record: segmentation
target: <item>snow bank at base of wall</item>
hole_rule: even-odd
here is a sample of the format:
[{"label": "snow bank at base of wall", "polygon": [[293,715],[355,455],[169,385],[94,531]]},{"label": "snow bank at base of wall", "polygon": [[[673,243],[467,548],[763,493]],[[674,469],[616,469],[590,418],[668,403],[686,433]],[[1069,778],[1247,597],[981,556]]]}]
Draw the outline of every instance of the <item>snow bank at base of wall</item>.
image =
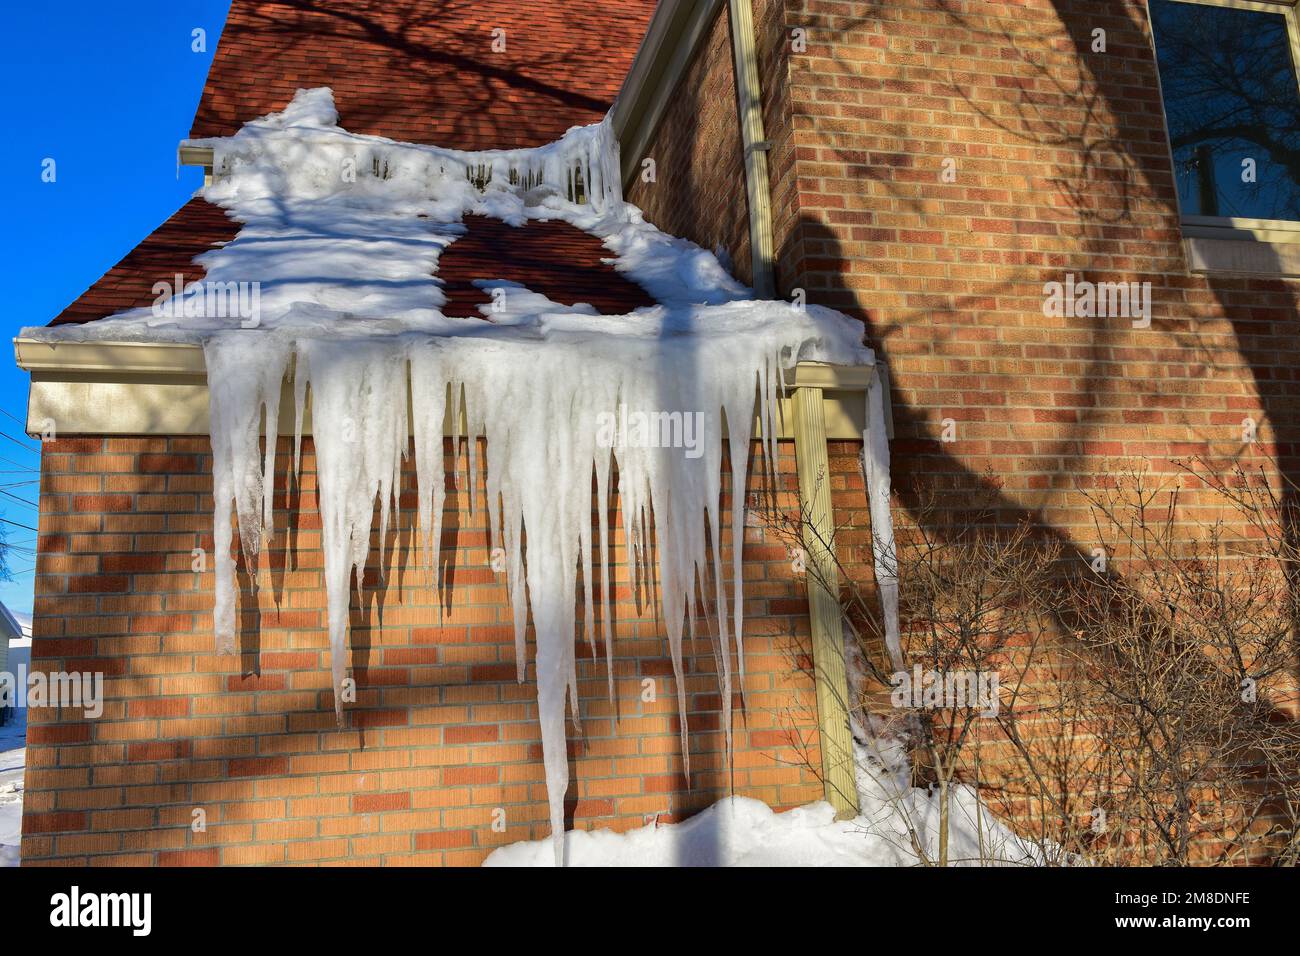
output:
[{"label": "snow bank at base of wall", "polygon": [[[642,867],[705,866],[732,867],[765,866],[915,866],[938,859],[939,794],[909,786],[907,762],[898,744],[856,744],[860,814],[852,820],[836,821],[834,808],[824,800],[778,814],[761,801],[743,797],[725,798],[681,824],[649,825],[619,834],[610,830],[572,831],[565,834],[566,863],[570,866]],[[950,807],[949,861],[957,865],[1035,865],[1042,855],[1005,828],[981,805],[974,790],[960,786],[953,791]],[[484,862],[484,866],[552,866],[552,848],[550,839],[515,843],[495,850]],[[915,851],[914,836],[926,854],[926,861]]]}]

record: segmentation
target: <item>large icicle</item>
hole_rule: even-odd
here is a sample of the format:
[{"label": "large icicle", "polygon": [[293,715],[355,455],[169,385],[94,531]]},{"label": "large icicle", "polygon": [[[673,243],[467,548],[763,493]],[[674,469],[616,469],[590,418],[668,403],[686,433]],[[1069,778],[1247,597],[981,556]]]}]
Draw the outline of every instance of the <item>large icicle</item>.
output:
[{"label": "large icicle", "polygon": [[379,537],[381,556],[391,500],[400,486],[401,462],[407,452],[407,381],[405,351],[396,340],[356,340],[337,338],[328,340],[308,339],[299,343],[298,375],[307,377],[310,387],[314,443],[324,556],[332,678],[336,715],[342,720],[343,683],[346,671],[351,579],[353,573],[360,592],[370,544],[373,513],[377,496],[381,506]]},{"label": "large icicle", "polygon": [[[655,580],[676,681],[684,768],[690,774],[683,645],[688,622],[695,633],[697,595],[713,594],[712,622],[728,753],[731,749],[732,660],[742,632],[740,558],[733,550],[731,607],[726,596],[720,506],[724,419],[730,426],[733,549],[743,545],[744,493],[756,379],[799,353],[807,330],[771,323],[753,335],[690,333],[656,324],[648,335],[594,335],[557,322],[544,338],[442,337],[304,337],[297,340],[295,393],[300,404],[309,385],[322,528],[335,707],[341,717],[352,577],[360,587],[375,531],[382,547],[410,433],[414,438],[419,520],[429,561],[439,565],[441,513],[445,501],[443,439],[449,394],[463,394],[471,446],[485,438],[488,501],[494,544],[504,547],[521,675],[526,624],[530,609],[535,631],[539,719],[553,827],[561,834],[568,777],[564,723],[566,707],[578,722],[575,597],[579,567],[594,587],[584,589],[583,623],[593,620],[598,562],[607,664],[612,669],[612,631],[607,609],[610,566],[607,505],[611,472],[616,467],[623,508],[644,562],[654,535]],[[256,347],[277,335],[218,335],[207,343],[211,370],[230,379],[212,389],[216,486],[259,488],[270,480],[258,471],[258,424],[264,407],[272,428],[274,402],[291,356],[287,349]],[[262,534],[261,497],[237,497],[251,541]],[[220,593],[231,595],[232,566],[219,565]],[[766,388],[756,406],[760,420],[772,420]],[[602,523],[599,536],[591,533],[593,503]],[[407,416],[407,378],[413,415]],[[377,501],[381,520],[371,528]]]},{"label": "large icicle", "polygon": [[895,541],[889,502],[891,485],[888,440],[884,410],[884,387],[878,367],[871,378],[866,401],[866,429],[863,434],[863,468],[872,529],[874,566],[882,613],[887,651],[896,670],[906,670],[901,649],[899,618],[899,592]]},{"label": "large icicle", "polygon": [[[253,341],[232,331],[215,336],[205,348],[205,362],[208,369],[213,465],[215,587],[214,626],[218,653],[233,653],[236,649],[235,563],[231,555],[232,536],[231,515],[232,502],[236,510],[245,566],[255,587],[260,548],[271,533],[274,467],[281,389],[290,356],[289,343],[276,336],[260,336]],[[265,452],[259,464],[259,440],[265,419]]]},{"label": "large icicle", "polygon": [[[758,418],[769,481],[776,477],[778,399],[787,371],[803,360],[870,365],[860,324],[827,309],[757,301],[707,251],[658,231],[621,197],[617,144],[608,119],[538,149],[468,153],[351,134],[339,127],[330,90],[301,90],[285,110],[250,123],[232,138],[211,141],[220,173],[203,194],[243,224],[237,238],[201,257],[210,282],[261,282],[256,316],[135,310],[87,325],[32,331],[41,338],[199,342],[205,347],[211,399],[217,584],[214,615],[219,650],[236,649],[232,502],[250,572],[270,526],[281,383],[293,367],[296,473],[309,397],[322,529],[334,706],[341,721],[352,579],[361,587],[376,533],[379,567],[407,452],[413,438],[422,547],[437,586],[447,467],[460,482],[459,433],[464,420],[470,512],[478,509],[479,441],[484,441],[485,506],[492,546],[504,549],[519,679],[525,677],[528,616],[534,628],[539,717],[551,823],[559,862],[567,777],[565,708],[578,723],[576,576],[583,574],[583,631],[594,644],[598,599],[610,694],[614,694],[610,507],[616,495],[621,507],[627,574],[640,595],[657,599],[674,670],[684,771],[690,776],[684,641],[705,631],[713,643],[727,748],[731,753],[733,668],[744,684],[742,548],[753,421]],[[660,304],[622,316],[600,316],[588,305],[560,305],[517,284],[479,277],[505,310],[483,308],[485,320],[446,317],[436,274],[440,252],[466,230],[461,219],[472,212],[520,225],[529,219],[560,219],[603,240],[615,269],[641,284]],[[874,392],[867,462],[875,528],[888,529],[888,465]],[[721,495],[724,439],[730,456],[731,589],[726,588]],[[444,457],[444,425],[452,421],[453,455]]]}]

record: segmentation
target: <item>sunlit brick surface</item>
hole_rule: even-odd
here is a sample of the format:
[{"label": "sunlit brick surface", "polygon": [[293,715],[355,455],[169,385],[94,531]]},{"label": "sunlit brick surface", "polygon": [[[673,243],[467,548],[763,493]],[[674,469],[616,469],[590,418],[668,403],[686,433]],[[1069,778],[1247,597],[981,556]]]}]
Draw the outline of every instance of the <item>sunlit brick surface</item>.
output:
[{"label": "sunlit brick surface", "polygon": [[[1221,461],[1277,455],[1289,473],[1297,474],[1297,282],[1289,279],[1188,274],[1144,5],[1140,0],[1024,0],[1020,2],[905,0],[891,4],[755,0],[768,136],[773,140],[772,182],[783,295],[802,288],[811,300],[863,318],[869,340],[889,362],[893,381],[894,473],[901,496],[912,507],[916,483],[938,490],[973,488],[990,472],[1002,483],[1006,518],[1036,517],[1061,530],[1086,554],[1094,535],[1077,489],[1138,459],[1172,475],[1175,460],[1203,454]],[[685,85],[720,93],[675,102],[645,153],[658,161],[658,182],[636,184],[630,194],[654,222],[711,248],[721,244],[745,274],[749,255],[745,225],[713,213],[710,200],[744,206],[739,134],[729,93],[734,90],[725,8],[687,74]],[[1073,272],[1080,280],[1152,282],[1152,327],[1134,329],[1129,318],[1050,318],[1043,316],[1044,284]],[[1107,29],[1108,53],[1091,54],[1092,29]],[[1243,442],[1242,421],[1249,416],[1259,424],[1258,442]],[[807,51],[791,49],[796,29],[806,31]],[[944,160],[955,161],[956,181],[942,182]],[[953,421],[955,442],[940,440],[944,419]],[[1183,500],[1196,507],[1195,487]]]},{"label": "sunlit brick surface", "polygon": [[[243,574],[241,656],[217,656],[211,631],[213,573],[194,573],[191,549],[202,548],[212,568],[210,449],[205,438],[71,438],[45,445],[33,660],[36,668],[100,670],[107,675],[105,711],[98,721],[50,710],[31,710],[23,844],[24,863],[475,863],[500,844],[548,835],[533,678],[516,683],[510,610],[503,582],[490,570],[485,512],[470,516],[466,491],[449,491],[443,545],[446,608],[441,616],[420,555],[412,471],[405,475],[400,526],[388,537],[384,584],[375,565],[367,569],[367,592],[352,599],[351,666],[360,691],[346,730],[338,730],[333,715],[312,451],[308,440],[302,480],[285,512],[280,484],[276,536],[263,557],[256,598]],[[616,700],[607,702],[604,651],[593,661],[584,636],[578,641],[582,736],[571,733],[571,826],[631,828],[651,818],[679,819],[730,791],[785,808],[819,798],[814,701],[806,656],[807,604],[778,529],[750,527],[745,551],[747,706],[736,715],[736,755],[730,775],[722,751],[720,702],[708,638],[689,644],[686,666],[691,736],[691,790],[683,779],[672,669],[652,598],[636,600],[628,581],[619,516],[610,514],[616,573]],[[833,446],[831,482],[841,514],[862,523],[865,501],[854,444]],[[793,509],[793,453],[786,443],[781,464],[780,507]],[[870,535],[846,533],[845,560],[863,558]],[[642,704],[643,680],[655,680],[657,700]],[[290,466],[288,440],[279,445],[281,478]],[[505,832],[491,829],[494,809],[505,810]],[[206,833],[190,828],[198,808],[206,812]],[[755,476],[749,493],[762,495],[766,482]]]},{"label": "sunlit brick surface", "polygon": [[[1201,456],[1226,473],[1234,460],[1276,475],[1271,457],[1294,483],[1299,477],[1300,354],[1296,342],[1300,285],[1295,279],[1189,273],[1144,0],[754,0],[781,291],[842,310],[863,320],[869,342],[889,364],[893,386],[895,519],[905,535],[929,498],[943,511],[969,509],[978,489],[992,488],[993,521],[1006,526],[1029,520],[1059,538],[1069,556],[1088,559],[1099,540],[1084,494],[1132,467],[1182,486],[1177,526],[1193,537],[1199,523],[1229,516],[1177,463]],[[659,226],[730,254],[743,276],[749,269],[747,222],[717,213],[715,205],[744,209],[745,195],[727,12],[722,9],[644,156],[657,159],[658,180],[634,185],[629,195]],[[1044,284],[1069,274],[1092,281],[1151,282],[1153,307],[1150,328],[1134,328],[1130,317],[1050,318],[1044,315]],[[1049,695],[1053,676],[1040,666],[1026,674],[1029,699]],[[997,783],[997,741],[989,739],[983,765],[986,782]],[[995,805],[1032,818],[1029,804],[989,791]],[[1092,52],[1094,29],[1106,30],[1107,52]],[[1243,441],[1246,418],[1258,425],[1257,441]],[[1041,737],[1061,730],[1033,723],[1024,724]],[[807,50],[795,50],[796,31],[803,31]],[[956,178],[944,182],[944,162],[950,161]]]}]

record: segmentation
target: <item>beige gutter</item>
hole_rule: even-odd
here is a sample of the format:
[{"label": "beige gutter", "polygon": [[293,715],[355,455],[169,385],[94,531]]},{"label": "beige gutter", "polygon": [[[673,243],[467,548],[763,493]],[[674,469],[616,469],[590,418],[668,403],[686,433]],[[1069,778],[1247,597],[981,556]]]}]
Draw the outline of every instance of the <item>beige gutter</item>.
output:
[{"label": "beige gutter", "polygon": [[[26,427],[29,433],[40,433],[52,421],[58,435],[206,435],[210,433],[206,369],[202,349],[199,345],[119,342],[56,344],[16,337],[14,341],[16,364],[32,374]],[[860,440],[865,421],[864,396],[873,369],[802,362],[786,382],[792,391],[805,386],[823,389],[828,438],[836,440]],[[286,386],[282,399],[281,434],[293,433],[292,389]],[[782,400],[779,417],[779,437],[795,437],[789,398]]]},{"label": "beige gutter", "polygon": [[203,168],[205,186],[211,184],[213,174],[214,156],[214,151],[212,147],[192,145],[189,141],[183,141],[178,148],[178,164],[184,166],[198,166]]}]

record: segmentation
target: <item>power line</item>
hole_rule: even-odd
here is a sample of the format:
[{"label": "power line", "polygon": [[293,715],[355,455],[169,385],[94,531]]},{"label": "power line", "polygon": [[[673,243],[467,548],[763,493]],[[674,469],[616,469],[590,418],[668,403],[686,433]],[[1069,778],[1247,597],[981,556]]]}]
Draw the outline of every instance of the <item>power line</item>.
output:
[{"label": "power line", "polygon": [[28,525],[13,521],[4,517],[0,516],[0,522],[27,530],[37,532],[39,535],[39,529]]},{"label": "power line", "polygon": [[15,444],[31,453],[36,454],[39,450],[17,439],[2,431],[0,431],[0,437],[4,437]]},{"label": "power line", "polygon": [[26,422],[25,422],[3,408],[0,408],[0,414],[3,414],[20,425],[25,429],[26,427]]}]

